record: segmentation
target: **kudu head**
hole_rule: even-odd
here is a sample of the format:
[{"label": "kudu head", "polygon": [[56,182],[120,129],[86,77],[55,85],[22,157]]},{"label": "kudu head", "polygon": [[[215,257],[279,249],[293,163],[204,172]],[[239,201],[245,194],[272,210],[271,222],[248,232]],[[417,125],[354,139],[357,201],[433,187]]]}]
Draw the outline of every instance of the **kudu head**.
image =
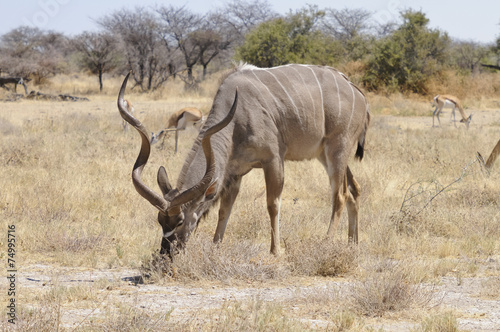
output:
[{"label": "kudu head", "polygon": [[238,98],[238,91],[236,90],[234,102],[229,112],[222,121],[201,132],[201,144],[204,153],[206,164],[205,172],[201,180],[191,188],[180,191],[171,186],[165,169],[162,165],[158,170],[157,181],[162,193],[162,196],[150,188],[142,181],[141,174],[148,160],[151,148],[149,132],[142,123],[128,112],[124,99],[124,94],[129,74],[125,78],[118,96],[118,108],[122,117],[126,121],[138,131],[142,140],[141,148],[132,172],[132,180],[137,192],[159,210],[158,220],[163,230],[163,234],[160,253],[172,256],[175,243],[178,248],[183,246],[191,233],[195,229],[202,214],[201,209],[204,203],[215,198],[218,178],[214,178],[215,172],[215,159],[210,140],[211,136],[218,132],[230,123],[236,110]]}]

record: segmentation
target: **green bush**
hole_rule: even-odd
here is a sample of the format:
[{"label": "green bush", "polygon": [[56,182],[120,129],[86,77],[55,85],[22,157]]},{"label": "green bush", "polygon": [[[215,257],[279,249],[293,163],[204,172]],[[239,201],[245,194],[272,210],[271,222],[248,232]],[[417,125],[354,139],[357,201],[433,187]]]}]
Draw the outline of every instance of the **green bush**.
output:
[{"label": "green bush", "polygon": [[331,64],[342,55],[342,50],[340,42],[324,34],[315,27],[316,23],[324,14],[322,11],[318,11],[311,7],[302,11],[284,18],[280,18],[262,23],[254,30],[247,35],[244,43],[237,51],[236,58],[260,67],[270,67],[293,63],[321,64],[322,65]]},{"label": "green bush", "polygon": [[405,91],[419,93],[426,93],[426,84],[430,78],[438,73],[444,68],[446,51],[449,41],[448,36],[437,30],[427,28],[429,21],[422,12],[415,12],[410,10],[402,13],[403,23],[393,34],[386,38],[379,40],[374,48],[372,56],[369,61],[363,81],[366,87],[371,90],[379,90],[385,87],[391,92],[400,91]]}]

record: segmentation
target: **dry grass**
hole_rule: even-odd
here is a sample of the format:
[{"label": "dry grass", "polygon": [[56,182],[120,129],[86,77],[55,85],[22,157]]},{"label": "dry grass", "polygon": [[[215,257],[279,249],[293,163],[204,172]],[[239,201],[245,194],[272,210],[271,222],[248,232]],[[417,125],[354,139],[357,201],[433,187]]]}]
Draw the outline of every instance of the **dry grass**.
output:
[{"label": "dry grass", "polygon": [[456,332],[460,331],[458,324],[456,315],[452,311],[443,313],[432,315],[426,318],[419,328],[415,329],[415,332]]},{"label": "dry grass", "polygon": [[365,277],[351,288],[352,307],[361,315],[374,316],[382,316],[389,312],[395,312],[413,309],[429,307],[433,299],[433,293],[431,289],[427,289],[419,280],[414,280],[417,274],[410,268],[411,264],[403,261],[399,262],[387,261],[371,266],[371,270],[367,271]]},{"label": "dry grass", "polygon": [[[475,152],[491,151],[500,131],[500,120],[494,110],[483,111],[468,131],[443,123],[442,128],[432,129],[428,101],[420,98],[370,96],[374,116],[367,140],[366,156],[362,163],[351,162],[353,172],[362,188],[360,219],[360,244],[358,248],[347,247],[347,232],[345,219],[333,240],[325,240],[331,209],[330,191],[326,174],[318,162],[287,163],[281,215],[282,248],[286,251],[279,259],[269,255],[270,227],[266,209],[262,171],[256,170],[245,176],[223,243],[217,247],[210,243],[216,223],[216,209],[203,221],[183,252],[171,266],[148,265],[159,246],[161,231],[156,222],[156,210],[136,194],[130,179],[130,172],[139,147],[138,136],[134,131],[123,133],[115,102],[119,81],[110,80],[104,83],[115,92],[89,96],[92,101],[77,103],[21,101],[14,103],[1,102],[0,135],[0,155],[2,187],[0,194],[1,229],[15,223],[19,266],[37,263],[102,268],[149,266],[149,271],[170,271],[166,276],[158,272],[152,281],[185,282],[199,281],[231,283],[280,281],[295,278],[342,277],[360,282],[350,292],[354,304],[331,308],[332,300],[322,301],[332,326],[362,326],[361,315],[377,315],[426,306],[411,301],[409,297],[426,297],[416,285],[422,281],[431,282],[442,275],[479,276],[486,273],[482,262],[488,259],[498,260],[500,245],[500,175],[499,166],[495,165],[489,178],[484,176],[475,160]],[[137,115],[151,131],[160,130],[170,112],[185,106],[196,106],[208,112],[215,83],[207,84],[196,94],[185,93],[179,84],[169,83],[166,89],[144,95],[130,93]],[[264,324],[284,330],[302,327],[295,321],[266,317],[281,309],[269,307],[258,302],[233,304],[220,310],[222,319],[212,330],[255,329]],[[196,133],[181,133],[180,153],[172,155],[173,140],[167,139],[164,147],[154,146],[149,165],[145,170],[144,180],[154,187],[157,167],[165,165],[174,182]],[[163,318],[132,308],[108,314],[109,321],[99,322],[104,330],[124,321],[141,330],[155,329],[140,322],[143,316],[165,327]],[[23,308],[27,330],[51,330],[61,306]],[[59,77],[47,88],[77,95],[96,92],[84,76],[79,83]],[[366,262],[413,262],[411,270],[402,272],[388,267],[371,269]],[[466,100],[466,104],[480,112],[481,105],[494,106],[492,99]],[[252,320],[238,318],[241,309],[254,311]],[[85,296],[83,290],[72,290],[78,300]],[[60,301],[62,308],[69,300],[66,294]],[[0,248],[6,248],[5,237],[1,237]],[[487,273],[499,276],[500,268]],[[412,194],[411,200],[403,201],[408,192]],[[6,259],[5,251],[0,250],[0,259]]]},{"label": "dry grass", "polygon": [[285,264],[280,263],[279,259],[269,254],[267,250],[248,241],[228,241],[215,245],[206,234],[199,234],[194,236],[194,240],[171,261],[166,257],[156,255],[143,265],[143,274],[147,277],[152,277],[152,281],[158,281],[158,277],[170,276],[179,281],[207,280],[227,282],[233,280],[251,280],[255,281],[278,280],[287,277],[290,273]]}]

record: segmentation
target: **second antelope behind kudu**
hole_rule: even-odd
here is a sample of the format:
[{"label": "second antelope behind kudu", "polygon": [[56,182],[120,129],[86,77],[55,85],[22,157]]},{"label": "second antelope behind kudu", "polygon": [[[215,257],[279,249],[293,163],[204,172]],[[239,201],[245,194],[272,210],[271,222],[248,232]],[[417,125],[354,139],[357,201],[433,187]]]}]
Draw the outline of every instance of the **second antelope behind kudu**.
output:
[{"label": "second antelope behind kudu", "polygon": [[279,221],[281,198],[284,180],[284,160],[318,159],[326,169],[330,180],[333,199],[333,210],[327,235],[332,235],[339,223],[343,208],[347,204],[349,220],[349,241],[358,241],[358,216],[360,189],[348,166],[348,159],[356,147],[356,155],[360,160],[363,156],[365,137],[370,119],[369,107],[364,94],[341,73],[330,67],[302,65],[289,65],[272,68],[259,68],[249,65],[241,65],[229,73],[218,89],[209,115],[184,163],[175,188],[170,184],[164,167],[159,168],[157,181],[162,194],[157,193],[142,181],[141,175],[150,155],[149,130],[128,112],[124,104],[124,97],[128,76],[124,80],[118,98],[118,108],[123,118],[139,131],[143,142],[132,173],[133,183],[138,193],[159,210],[158,220],[163,230],[161,253],[172,255],[174,249],[184,245],[204,214],[208,212],[217,200],[221,200],[217,226],[214,237],[215,243],[222,240],[233,204],[238,194],[242,177],[254,168],[262,168],[265,176],[268,210],[271,223],[271,252],[279,255],[280,247]]}]

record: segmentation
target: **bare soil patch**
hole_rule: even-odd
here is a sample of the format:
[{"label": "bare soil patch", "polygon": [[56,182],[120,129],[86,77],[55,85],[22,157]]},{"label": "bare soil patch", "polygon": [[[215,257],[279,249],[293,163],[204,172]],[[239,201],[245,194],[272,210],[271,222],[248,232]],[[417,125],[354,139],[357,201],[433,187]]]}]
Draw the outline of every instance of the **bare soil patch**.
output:
[{"label": "bare soil patch", "polygon": [[[59,267],[48,265],[30,265],[23,268],[18,276],[20,290],[19,305],[30,306],[27,298],[37,297],[58,287],[75,288],[98,288],[92,299],[83,298],[72,301],[66,301],[61,304],[61,326],[69,329],[89,327],[103,319],[103,315],[126,305],[150,316],[170,312],[169,319],[172,324],[185,324],[191,320],[200,318],[207,319],[227,303],[236,301],[241,302],[255,300],[279,303],[291,312],[297,312],[297,319],[315,329],[323,330],[332,325],[329,321],[315,318],[311,313],[302,316],[304,309],[294,304],[301,296],[329,292],[339,294],[339,299],[348,292],[349,288],[356,280],[341,278],[290,278],[286,280],[265,283],[241,282],[225,285],[220,283],[194,282],[187,284],[167,280],[160,284],[141,283],[139,270],[129,269],[91,269]],[[498,277],[462,277],[449,275],[441,278],[437,286],[432,286],[437,302],[436,309],[444,310],[451,309],[458,312],[459,329],[474,331],[498,331],[500,327],[500,300],[499,296],[490,297],[487,292],[488,282]],[[393,320],[387,318],[366,318],[364,328],[382,329],[386,331],[407,331],[418,327],[418,323],[400,317]],[[484,263],[486,269],[498,269],[498,261],[493,258]],[[1,280],[2,290],[6,285],[5,278]]]}]

